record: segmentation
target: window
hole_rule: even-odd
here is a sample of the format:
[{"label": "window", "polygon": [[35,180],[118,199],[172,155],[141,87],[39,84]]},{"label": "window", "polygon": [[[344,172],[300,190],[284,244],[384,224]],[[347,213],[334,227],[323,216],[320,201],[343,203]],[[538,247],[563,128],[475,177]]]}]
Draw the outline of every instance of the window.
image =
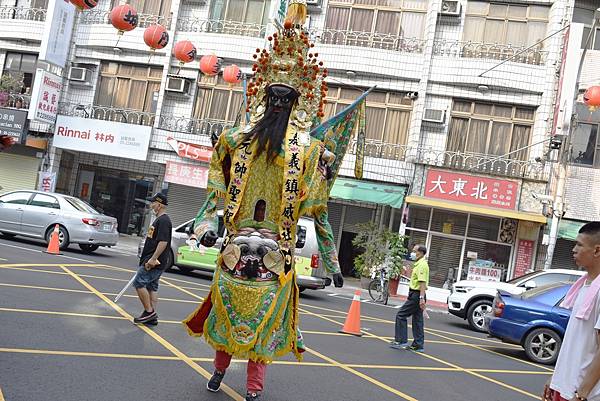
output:
[{"label": "window", "polygon": [[210,15],[212,20],[227,21],[231,21],[250,24],[266,25],[268,21],[268,17],[271,1],[269,0],[214,0],[211,5]]},{"label": "window", "polygon": [[38,9],[47,9],[48,5],[48,0],[32,0],[31,3],[31,8]]},{"label": "window", "polygon": [[446,149],[450,151],[501,156],[513,152],[507,159],[527,160],[528,152],[526,148],[530,143],[530,138],[534,120],[535,110],[531,108],[518,106],[480,103],[463,100],[454,100]]},{"label": "window", "polygon": [[480,43],[510,45],[514,47],[524,47],[532,45],[545,37],[547,28],[549,6],[535,5],[491,3],[476,1],[468,1],[465,17],[465,25],[463,33],[463,40]]},{"label": "window", "polygon": [[4,203],[13,204],[21,204],[23,205],[27,204],[32,194],[31,193],[23,192],[15,192],[17,193],[13,193],[5,195],[1,197],[0,196],[0,201]]},{"label": "window", "polygon": [[143,66],[106,62],[101,65],[101,71],[96,100],[96,104],[104,106],[141,111],[152,113],[156,112],[156,102],[160,87],[163,69]]},{"label": "window", "polygon": [[211,77],[202,75],[200,79],[199,90],[198,88],[194,113],[194,117],[201,120],[207,119],[212,120],[228,121],[229,122],[235,121],[242,111],[243,105],[243,91],[242,84],[231,85],[224,82],[221,76],[217,76]]},{"label": "window", "polygon": [[55,209],[60,209],[60,206],[57,199],[55,197],[43,194],[36,194],[30,204],[32,206],[36,206]]},{"label": "window", "polygon": [[[575,275],[556,273],[551,273],[547,274],[542,274],[528,279],[535,282],[536,287],[541,287],[550,284],[560,282],[573,282],[573,276]],[[524,286],[525,282],[519,286]]]},{"label": "window", "polygon": [[37,63],[37,55],[33,54],[15,53],[7,52],[4,67],[4,74],[10,75],[15,79],[23,82],[22,87],[13,92],[24,94],[30,94],[32,89]]},{"label": "window", "polygon": [[427,6],[427,0],[331,0],[328,5],[325,28],[333,30],[374,33],[384,35],[392,35],[407,38],[423,38]]},{"label": "window", "polygon": [[[373,91],[368,95],[366,103],[366,136],[367,140],[391,144],[406,145],[409,130],[412,107],[412,100],[406,97],[404,93],[396,92],[391,92]],[[357,89],[338,87],[330,85],[326,98],[327,102],[325,106],[325,115],[324,120],[332,116],[341,111],[361,95],[362,91]],[[392,156],[383,154],[378,157]]]},{"label": "window", "polygon": [[[581,46],[582,50],[584,48],[588,37],[591,31],[591,27],[593,23],[594,9],[586,9],[575,6],[573,13],[573,23],[581,23],[586,25],[584,28]],[[592,35],[588,44],[588,49],[595,50],[600,50],[600,27],[597,27]]]},{"label": "window", "polygon": [[598,167],[600,167],[600,139],[598,133],[598,125],[592,124],[586,124],[580,123],[573,132],[571,143],[571,159],[572,163],[577,164]]},{"label": "window", "polygon": [[100,212],[84,201],[80,199],[71,197],[65,197],[64,199],[76,210],[88,213],[96,214],[100,214]]},{"label": "window", "polygon": [[[127,0],[126,3],[130,4],[137,12],[139,14],[153,15],[162,16],[169,16],[171,9],[171,0]],[[111,9],[123,3],[121,0],[113,0],[112,2]]]}]

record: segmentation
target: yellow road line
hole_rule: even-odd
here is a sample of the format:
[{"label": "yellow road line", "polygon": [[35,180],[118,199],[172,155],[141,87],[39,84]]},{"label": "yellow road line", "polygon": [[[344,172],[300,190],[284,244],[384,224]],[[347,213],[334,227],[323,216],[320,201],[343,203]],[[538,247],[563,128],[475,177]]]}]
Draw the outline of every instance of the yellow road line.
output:
[{"label": "yellow road line", "polygon": [[[162,337],[144,325],[138,325],[139,328],[167,349],[193,369],[207,379],[211,378],[212,374],[193,361],[186,355]],[[60,266],[64,271],[68,273],[76,280],[89,290],[91,291],[125,318],[132,319],[132,316],[130,315],[118,305],[113,302],[95,288],[65,266]],[[221,386],[224,392],[233,399],[237,401],[243,401],[243,397],[241,396],[226,384],[222,384]]]},{"label": "yellow road line", "polygon": [[0,401],[5,401],[5,399],[2,392],[1,387],[0,389]]},{"label": "yellow road line", "polygon": [[34,266],[43,267],[59,267],[63,266],[68,267],[74,267],[87,266],[91,267],[96,266],[106,266],[102,264],[86,264],[82,263],[76,264],[55,264],[35,263],[21,264],[23,263],[19,264],[0,264],[0,268],[5,267],[36,267]]},{"label": "yellow road line", "polygon": [[67,356],[94,357],[128,359],[160,360],[180,361],[179,357],[173,356],[147,355],[125,354],[104,353],[84,352],[63,351],[32,349],[24,349],[0,348],[0,352],[9,353],[16,353],[29,354],[44,355]]}]

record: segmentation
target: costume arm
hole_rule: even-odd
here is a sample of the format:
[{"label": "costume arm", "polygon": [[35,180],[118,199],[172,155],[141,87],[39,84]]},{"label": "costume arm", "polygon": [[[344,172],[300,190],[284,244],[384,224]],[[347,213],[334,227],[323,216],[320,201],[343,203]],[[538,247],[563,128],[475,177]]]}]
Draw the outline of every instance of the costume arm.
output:
[{"label": "costume arm", "polygon": [[323,265],[330,274],[340,273],[340,267],[332,229],[328,221],[328,214],[326,210],[318,214],[314,219],[318,246],[320,254],[323,260]]},{"label": "costume arm", "polygon": [[216,191],[211,191],[208,196],[204,204],[199,211],[194,222],[194,232],[199,240],[208,231],[218,232],[218,223],[217,204],[218,200]]}]

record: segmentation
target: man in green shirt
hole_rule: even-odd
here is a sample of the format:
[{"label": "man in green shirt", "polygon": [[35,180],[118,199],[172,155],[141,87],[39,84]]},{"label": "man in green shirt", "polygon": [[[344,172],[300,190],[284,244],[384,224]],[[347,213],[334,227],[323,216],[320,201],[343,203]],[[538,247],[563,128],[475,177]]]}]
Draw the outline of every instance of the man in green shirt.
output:
[{"label": "man in green shirt", "polygon": [[[429,281],[429,267],[425,256],[427,252],[427,248],[422,245],[415,245],[411,254],[411,259],[415,261],[412,271],[409,287],[409,293],[406,301],[399,310],[396,316],[395,331],[395,336],[394,341],[390,343],[390,347],[397,349],[410,349],[417,352],[424,352],[424,323],[423,312],[426,307],[426,292]],[[412,316],[413,343],[408,345],[407,318]]]}]

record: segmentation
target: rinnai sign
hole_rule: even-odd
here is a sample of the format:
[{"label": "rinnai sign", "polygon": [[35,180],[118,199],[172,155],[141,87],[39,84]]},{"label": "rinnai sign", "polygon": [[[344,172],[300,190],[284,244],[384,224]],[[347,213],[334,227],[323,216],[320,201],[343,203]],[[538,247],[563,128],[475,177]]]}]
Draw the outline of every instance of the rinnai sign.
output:
[{"label": "rinnai sign", "polygon": [[51,124],[55,124],[58,108],[58,104],[60,93],[62,89],[62,79],[58,76],[41,69],[37,69],[29,111],[28,119],[38,121],[44,123]]},{"label": "rinnai sign", "polygon": [[179,141],[170,137],[167,138],[167,142],[177,153],[181,157],[199,161],[210,162],[212,155],[213,149],[210,147]]},{"label": "rinnai sign", "polygon": [[167,161],[164,181],[177,184],[200,188],[207,188],[208,174],[209,169],[206,167],[192,165],[184,163],[180,163],[171,161]]},{"label": "rinnai sign", "polygon": [[71,117],[59,115],[56,121],[53,145],[59,148],[139,160],[146,160],[151,134],[151,127],[76,117]]},{"label": "rinnai sign", "polygon": [[430,198],[434,198],[458,202],[504,209],[515,209],[519,183],[515,181],[476,176],[432,169],[428,171],[425,189],[424,196]]},{"label": "rinnai sign", "polygon": [[50,0],[48,6],[44,32],[40,49],[39,60],[47,61],[64,69],[69,50],[76,11],[75,7],[68,0]]}]

